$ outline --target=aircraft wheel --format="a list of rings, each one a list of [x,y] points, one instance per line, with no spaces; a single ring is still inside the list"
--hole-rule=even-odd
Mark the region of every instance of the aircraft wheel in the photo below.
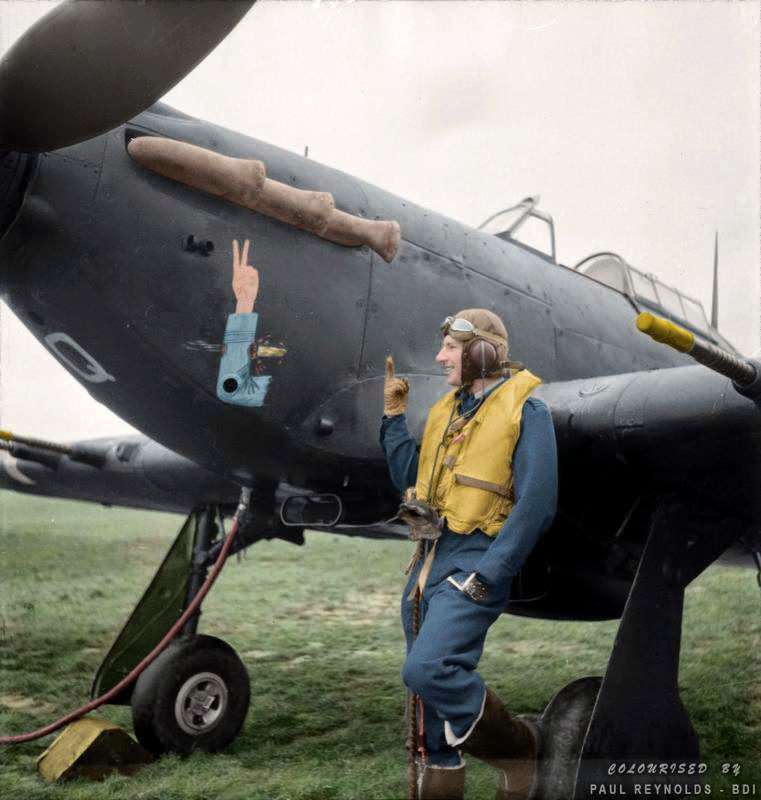
[[[245,667],[231,646],[216,637],[202,635],[172,642],[139,677],[132,696],[133,725],[136,737],[145,748],[154,753],[171,752],[186,754],[198,749],[210,752],[222,750],[236,738],[244,722],[250,699],[249,678]]]

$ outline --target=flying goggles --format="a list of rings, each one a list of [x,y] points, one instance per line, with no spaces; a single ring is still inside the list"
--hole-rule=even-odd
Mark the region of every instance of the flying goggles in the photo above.
[[[502,337],[494,333],[488,332],[476,327],[469,320],[447,316],[442,323],[440,327],[443,335],[452,335],[454,339],[467,340],[478,337],[495,344],[507,346],[507,341]]]

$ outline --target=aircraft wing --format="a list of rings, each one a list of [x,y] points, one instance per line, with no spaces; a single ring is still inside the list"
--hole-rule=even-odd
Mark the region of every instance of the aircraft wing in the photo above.
[[[134,435],[121,437],[108,437],[77,442],[69,446],[71,455],[40,446],[14,444],[12,448],[0,452],[0,488],[36,495],[91,501],[104,504],[171,512],[187,513],[198,505],[206,503],[234,506],[238,501],[240,486],[206,470],[187,459],[144,436]]]
[[[725,562],[753,567],[753,555],[761,551],[761,402],[742,395],[731,380],[699,365],[604,376],[542,385],[534,392],[550,407],[558,441],[560,495],[556,520],[527,564],[543,574],[544,606],[569,609],[587,575],[589,608],[575,610],[574,614],[617,614],[622,607],[647,537],[653,509],[667,505],[675,510],[671,524],[673,536],[687,541],[707,539],[720,526],[728,525],[737,534],[731,546],[715,553]]]
[[[756,494],[761,474],[761,402],[742,395],[731,380],[699,365],[637,372],[548,384],[538,388],[536,394],[546,401],[552,412],[561,460],[579,473],[596,474],[600,468],[624,470],[639,487],[683,496],[701,491],[711,484],[709,496],[702,496],[702,504],[718,508],[731,505],[733,512],[759,523],[759,506],[749,499]],[[717,483],[716,478],[727,471],[733,479]]]

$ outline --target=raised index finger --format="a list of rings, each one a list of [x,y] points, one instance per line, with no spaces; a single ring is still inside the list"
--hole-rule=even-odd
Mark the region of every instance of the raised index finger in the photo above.
[[[393,356],[389,354],[386,359],[386,377],[390,379],[394,377],[394,363]]]
[[[246,266],[248,262],[249,245],[250,243],[248,239],[244,240],[243,248],[241,258],[241,265]]]
[[[233,265],[234,269],[237,267],[240,261],[239,247],[237,239],[233,239]]]

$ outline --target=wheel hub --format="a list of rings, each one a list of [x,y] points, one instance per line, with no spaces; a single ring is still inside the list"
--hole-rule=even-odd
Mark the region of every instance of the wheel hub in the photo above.
[[[225,682],[219,675],[209,672],[205,672],[196,674],[187,679],[178,692],[175,704],[175,716],[178,724],[182,730],[191,735],[197,736],[208,732],[216,726],[222,718],[227,708],[228,700],[228,691]]]

